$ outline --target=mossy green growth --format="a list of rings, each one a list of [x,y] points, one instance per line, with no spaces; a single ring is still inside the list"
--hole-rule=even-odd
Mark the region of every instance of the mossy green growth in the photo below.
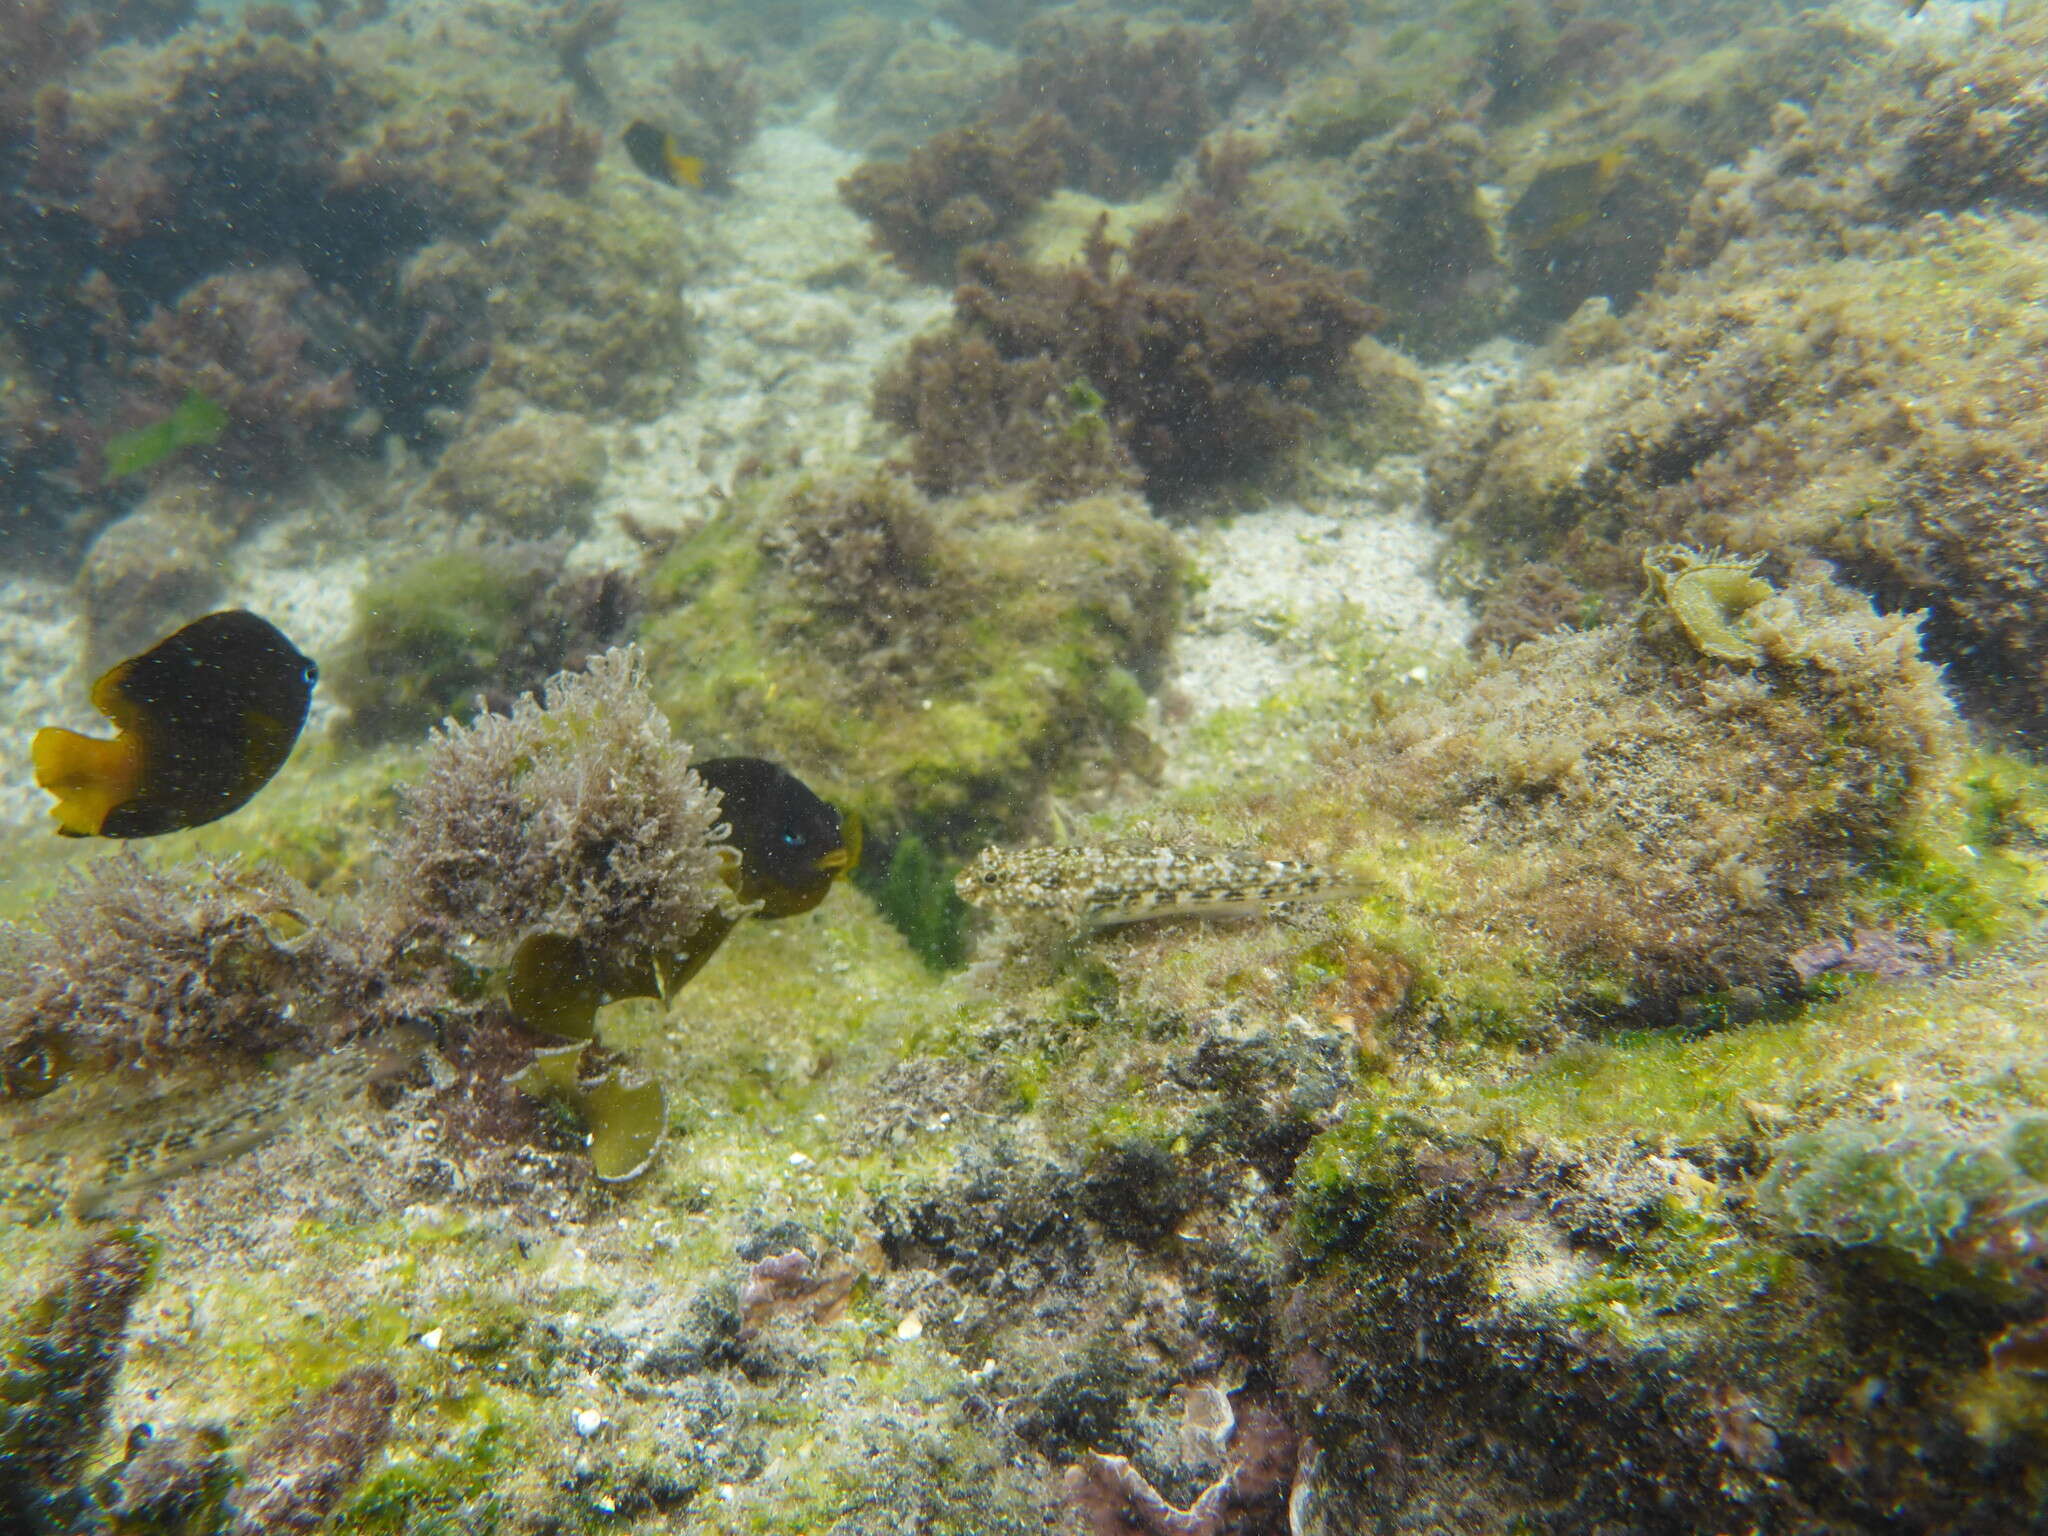
[[[477,694],[503,676],[504,657],[519,650],[525,639],[522,622],[546,584],[546,572],[537,564],[505,562],[470,552],[428,556],[364,587],[357,596],[355,621],[343,651],[326,673],[329,688],[350,711],[352,733],[367,740],[420,736],[444,717],[470,708]]]
[[[1374,1225],[1404,1191],[1404,1145],[1416,1128],[1414,1122],[1391,1112],[1370,1092],[1349,1107],[1343,1120],[1317,1137],[1296,1164],[1292,1184],[1295,1203],[1294,1231],[1304,1257],[1313,1262],[1341,1251]]]
[[[1093,751],[1118,750],[1132,707],[1131,677],[1151,671],[1168,638],[1178,601],[1179,559],[1175,538],[1132,497],[1101,496],[1039,508],[1002,495],[928,503],[900,483],[872,476],[806,480],[737,505],[681,542],[652,576],[642,640],[658,700],[698,752],[741,751],[783,760],[834,803],[857,811],[882,840],[915,830],[930,847],[955,853],[1018,823],[1040,790]]]
[[[1434,24],[1408,23],[1389,30],[1367,58],[1345,55],[1335,68],[1293,92],[1285,114],[1289,146],[1305,156],[1346,155],[1366,139],[1393,129],[1413,112],[1454,96],[1469,84],[1472,69],[1498,5],[1458,5]]]
[[[517,1449],[503,1410],[487,1390],[453,1386],[430,1397],[428,1411],[439,1430],[430,1449],[395,1457],[370,1473],[356,1489],[335,1521],[335,1528],[381,1536],[486,1536],[497,1529],[503,1517],[502,1501],[493,1487]]]
[[[1868,881],[1874,908],[1888,916],[1949,931],[1967,949],[1992,943],[2048,909],[2048,771],[2012,754],[1979,750],[1965,758],[1943,803],[1891,847],[1875,865]]]
[[[526,196],[481,244],[452,244],[433,278],[489,306],[496,334],[481,390],[508,388],[551,410],[652,419],[671,399],[688,358],[694,327],[682,290],[692,259],[693,232],[679,226],[661,190],[637,175],[601,176],[582,198],[541,191]]]

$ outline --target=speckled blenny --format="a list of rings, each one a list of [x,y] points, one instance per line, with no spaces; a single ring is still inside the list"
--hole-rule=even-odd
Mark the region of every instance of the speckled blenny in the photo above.
[[[954,888],[968,903],[1001,911],[1040,913],[1085,929],[1158,918],[1247,916],[1268,913],[1291,904],[1336,901],[1359,891],[1360,881],[1301,862],[1262,859],[1244,854],[1190,854],[1167,846],[1063,845],[1016,850],[989,848],[959,873]]]

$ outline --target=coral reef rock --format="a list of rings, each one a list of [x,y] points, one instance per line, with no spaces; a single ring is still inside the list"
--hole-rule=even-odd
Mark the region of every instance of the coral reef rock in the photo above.
[[[704,750],[751,750],[794,765],[832,801],[855,808],[891,834],[913,827],[955,849],[1026,814],[1037,793],[1088,763],[1114,773],[1144,699],[1137,679],[1157,670],[1178,604],[1180,562],[1173,534],[1128,493],[1040,504],[1013,493],[929,501],[894,477],[806,477],[779,495],[767,488],[679,543],[650,579],[643,637],[655,690],[673,719]]]
[[[1621,325],[1569,326],[1543,365],[1440,449],[1431,470],[1431,501],[1456,536],[1452,573],[1499,591],[1525,559],[1562,571],[1591,611],[1614,610],[1646,548],[1671,538],[1790,560],[1817,553],[1888,607],[1926,609],[1928,645],[1976,708],[2024,724],[2048,712],[2048,678],[2036,573],[2048,555],[2040,506],[2039,382],[2024,358],[2040,345],[2043,283],[2038,196],[2024,169],[2030,131],[2016,72],[2038,20],[2023,29],[1968,41],[1952,59],[1904,60],[1848,72],[1809,109],[1782,107],[1772,137],[1740,168],[1712,173],[1676,240],[1665,275]],[[1968,172],[1986,134],[1998,136],[1997,172]],[[1961,102],[2013,102],[1990,117]]]

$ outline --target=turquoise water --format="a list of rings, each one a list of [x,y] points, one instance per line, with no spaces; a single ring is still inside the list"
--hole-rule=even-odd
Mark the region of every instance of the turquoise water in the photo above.
[[[17,4],[0,25],[0,1111],[0,1532],[2010,1532],[2043,1527],[2048,845],[2045,353],[2048,19],[2038,5],[1256,0],[692,4],[653,0]]]

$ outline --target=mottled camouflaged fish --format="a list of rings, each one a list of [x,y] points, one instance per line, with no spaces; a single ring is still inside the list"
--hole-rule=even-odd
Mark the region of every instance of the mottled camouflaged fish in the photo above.
[[[1359,892],[1361,881],[1304,863],[1262,859],[1240,854],[1189,854],[1167,847],[1070,845],[1018,850],[987,849],[957,876],[954,889],[968,903],[1000,911],[1046,913],[1087,929],[1162,918],[1247,916],[1271,913],[1292,904],[1337,901]]]
[[[261,1144],[295,1121],[306,1120],[360,1092],[370,1081],[392,1069],[394,1059],[362,1049],[347,1049],[240,1085],[234,1092],[185,1092],[100,1114],[98,1131],[73,1128],[61,1140],[86,1145],[42,1150],[21,1146],[0,1176],[0,1210],[39,1220],[63,1208],[83,1220],[101,1215],[122,1199],[201,1167],[221,1162]]]

